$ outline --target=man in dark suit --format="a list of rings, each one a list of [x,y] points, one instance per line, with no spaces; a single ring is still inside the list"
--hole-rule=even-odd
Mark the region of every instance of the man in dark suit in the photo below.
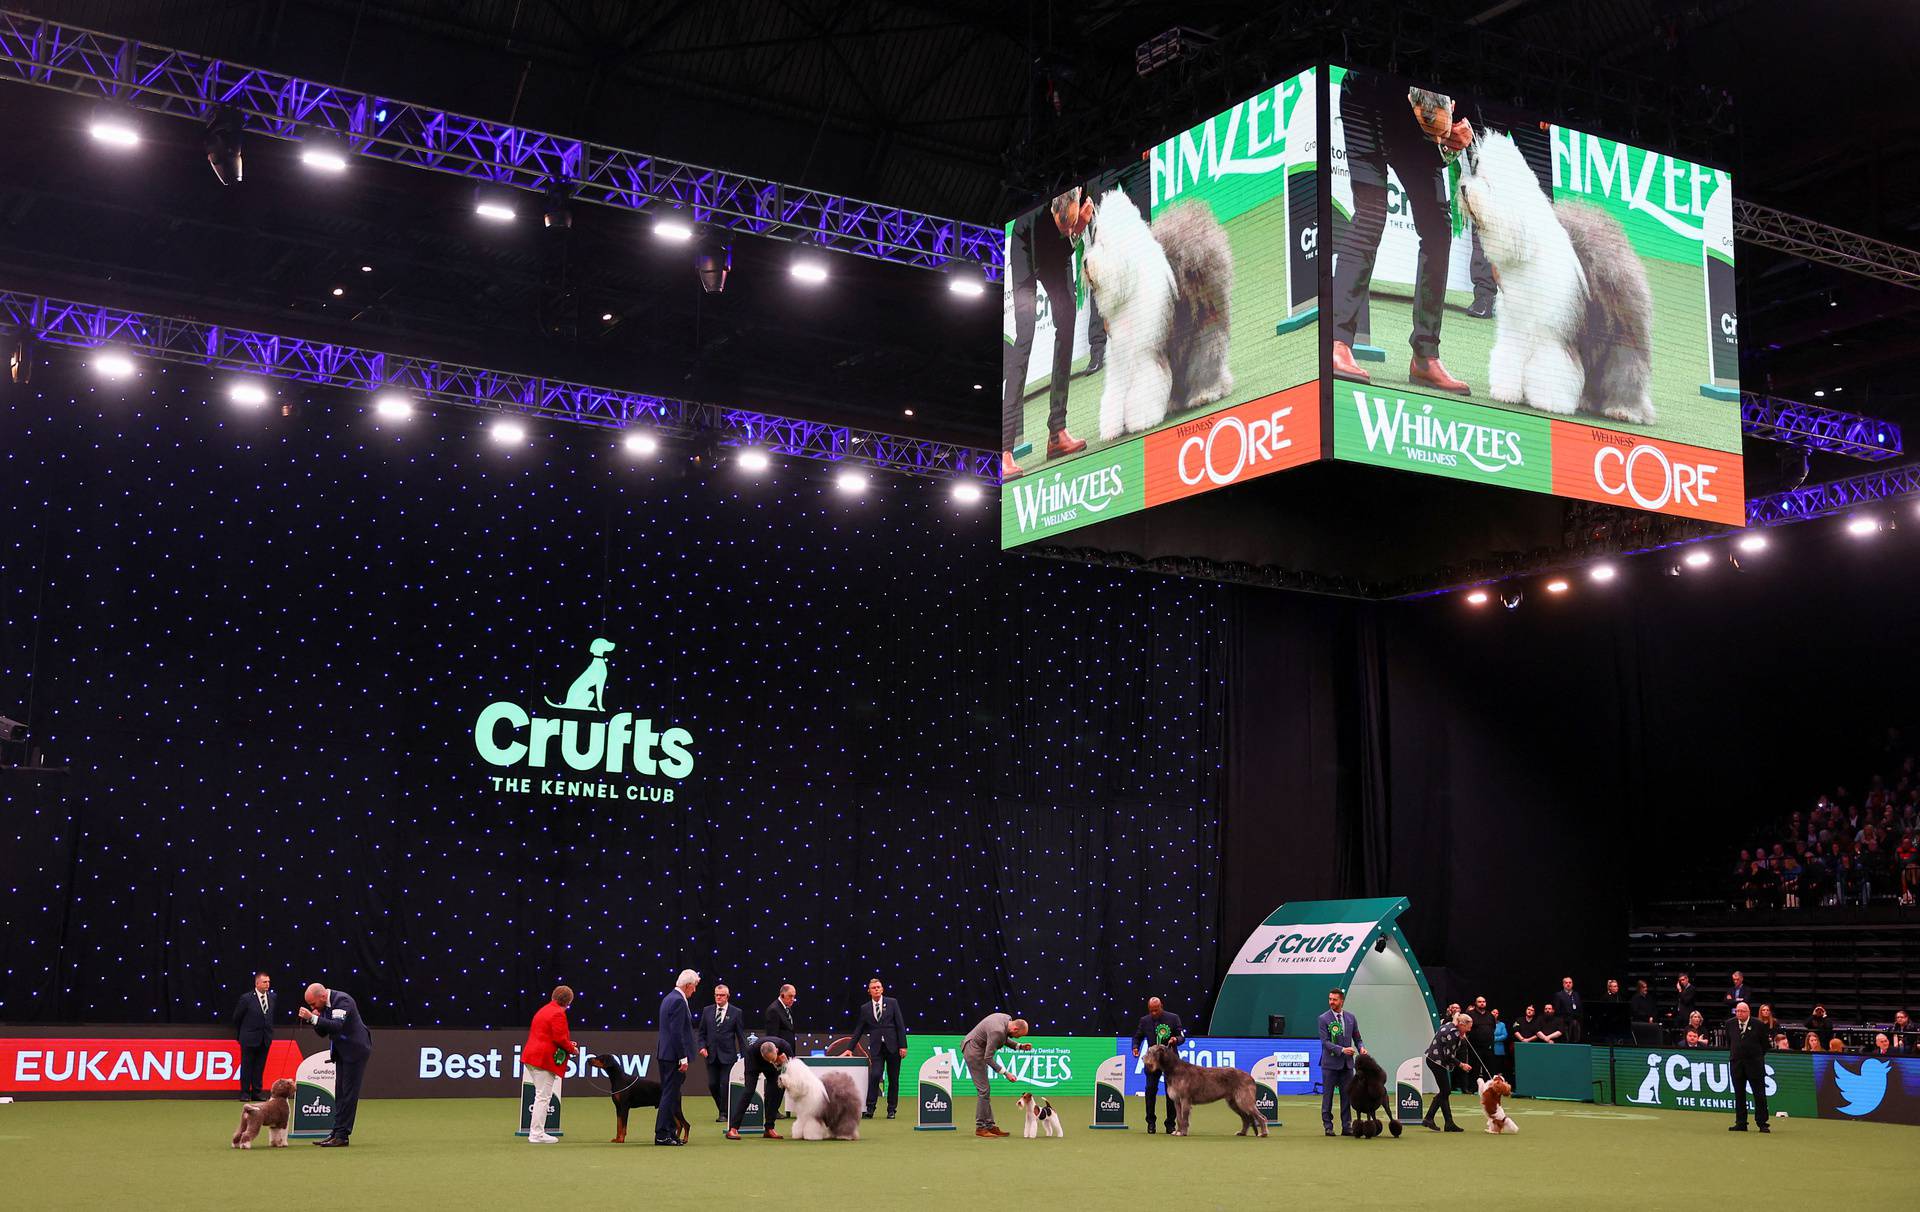
[[[343,992],[330,990],[317,982],[307,986],[300,1017],[327,1039],[335,1076],[333,1131],[329,1137],[315,1144],[324,1147],[348,1147],[355,1123],[359,1095],[371,1049],[371,1038],[353,998]]]
[[[907,1052],[907,1028],[897,1000],[885,997],[883,983],[876,977],[868,983],[868,997],[856,1013],[854,1026],[849,1033],[856,1044],[864,1045],[869,1059],[869,1077],[864,1118],[874,1116],[878,1100],[881,1074],[885,1071],[888,1081],[888,1120],[897,1117],[901,1063]]]
[[[1318,1018],[1318,1033],[1322,1049],[1321,1064],[1323,1082],[1322,1097],[1322,1116],[1325,1135],[1334,1136],[1332,1111],[1334,1092],[1338,1091],[1339,1096],[1342,1136],[1352,1135],[1348,1090],[1355,1068],[1355,1058],[1364,1047],[1356,1016],[1344,1010],[1344,990],[1334,988],[1328,995],[1328,1010]]]
[[[1696,1011],[1697,991],[1692,984],[1689,974],[1683,972],[1677,975],[1675,1005],[1673,1019],[1675,1026],[1684,1030],[1692,1014]]]
[[[775,1000],[765,1009],[764,1026],[766,1034],[788,1041],[794,1040],[796,1031],[793,1006],[797,998],[795,986],[783,983]]]
[[[1766,1032],[1758,1023],[1752,1021],[1748,1004],[1743,1000],[1735,1005],[1733,1018],[1726,1027],[1730,1058],[1730,1079],[1734,1093],[1736,1122],[1728,1130],[1743,1132],[1747,1130],[1748,1086],[1752,1088],[1758,1129],[1762,1133],[1770,1133],[1770,1121],[1766,1090],[1766,1057],[1771,1045]]]
[[[664,997],[659,1010],[659,1031],[656,1049],[655,1066],[661,1085],[660,1105],[657,1112],[654,1143],[658,1146],[677,1146],[681,1144],[675,1129],[675,1121],[679,1116],[682,1091],[690,1058],[696,1050],[689,999],[701,981],[698,973],[688,968],[680,973],[675,988]]]
[[[698,1028],[699,1053],[705,1059],[710,1089],[716,1108],[716,1122],[726,1122],[728,1114],[729,1075],[732,1065],[746,1050],[746,1033],[742,1014],[738,1008],[730,1006],[730,991],[725,984],[715,985],[714,1004],[701,1010]]]
[[[1555,993],[1553,1000],[1554,1007],[1565,1025],[1566,1031],[1566,1042],[1580,1043],[1584,1034],[1584,998],[1575,990],[1573,978],[1564,976],[1561,990]]]
[[[241,1096],[243,1101],[262,1101],[265,1097],[263,1078],[264,1069],[274,1035],[273,1018],[277,1004],[277,994],[272,990],[269,974],[261,972],[255,974],[252,989],[240,995],[231,1020],[241,1052]]]
[[[1164,1011],[1163,1000],[1156,996],[1149,998],[1146,1015],[1139,1020],[1132,1041],[1132,1055],[1139,1058],[1143,1048],[1164,1045],[1177,1049],[1185,1038],[1182,1020],[1178,1015]],[[1156,1134],[1156,1098],[1163,1075],[1157,1070],[1146,1070],[1145,1074],[1146,1122],[1148,1134]],[[1169,1090],[1167,1116],[1171,1132],[1175,1124],[1175,1107]]]
[[[1731,988],[1725,999],[1730,1007],[1741,1002],[1752,1004],[1755,1000],[1746,986],[1743,973],[1735,970],[1731,975]]]
[[[727,1140],[740,1140],[739,1128],[758,1082],[761,1086],[763,1107],[763,1138],[782,1140],[774,1125],[779,1118],[783,1094],[778,1078],[792,1051],[793,1045],[784,1037],[769,1034],[758,1037],[754,1046],[746,1050],[743,1057],[743,1080],[744,1094],[738,1105],[731,1109],[726,1134]]]

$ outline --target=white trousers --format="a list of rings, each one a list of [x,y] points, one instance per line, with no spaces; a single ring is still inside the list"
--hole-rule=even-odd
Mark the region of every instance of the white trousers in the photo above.
[[[544,1136],[552,1098],[560,1087],[560,1076],[544,1069],[530,1067],[525,1070],[534,1088],[535,1094],[531,1112],[529,1139]]]

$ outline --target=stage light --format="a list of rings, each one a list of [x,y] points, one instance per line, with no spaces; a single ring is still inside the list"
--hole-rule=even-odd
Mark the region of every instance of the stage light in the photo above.
[[[606,312],[601,315],[601,319],[603,323],[611,323],[614,319],[614,314],[610,312]]]
[[[704,293],[723,293],[731,264],[731,247],[715,233],[707,232],[702,234],[695,247],[693,262]]]
[[[907,417],[912,417],[916,414],[913,408],[908,407],[903,409],[903,415]]]
[[[1616,569],[1611,564],[1600,564],[1592,567],[1589,572],[1590,579],[1597,582],[1608,582],[1616,578]]]
[[[1881,521],[1877,518],[1865,515],[1857,515],[1847,521],[1846,527],[1849,533],[1857,537],[1868,537],[1879,531],[1882,527]]]
[[[344,288],[340,286],[337,286],[331,289],[331,295],[336,298],[342,297],[345,293]]]
[[[696,234],[694,225],[676,213],[661,216],[654,222],[652,230],[656,238],[672,243],[686,243],[692,240]]]
[[[375,403],[376,415],[389,420],[404,420],[412,416],[413,410],[411,401],[404,395],[394,392],[387,392],[377,397]]]
[[[568,230],[572,228],[573,218],[571,206],[572,194],[565,185],[557,182],[549,185],[543,195],[542,218],[544,228],[551,230]]]
[[[1500,604],[1509,611],[1517,609],[1524,601],[1524,590],[1514,589],[1500,592]]]
[[[1768,545],[1768,540],[1763,534],[1749,533],[1738,539],[1736,543],[1737,549],[1743,553],[1752,554],[1765,550]]]
[[[1471,605],[1478,606],[1483,605],[1490,599],[1487,591],[1476,589],[1468,593],[1465,600]]]
[[[767,470],[770,465],[770,458],[765,451],[750,447],[741,449],[734,460],[743,472],[757,473]]]
[[[1822,390],[1817,390],[1813,393],[1816,398],[1823,398],[1826,394],[1825,390],[1821,389]]]
[[[658,441],[652,434],[641,432],[634,432],[626,435],[622,443],[624,449],[627,453],[637,456],[651,455],[658,450]]]
[[[474,190],[474,213],[481,218],[500,223],[511,222],[516,218],[517,212],[511,195],[503,189],[493,187],[481,186]]]
[[[315,131],[303,140],[299,158],[302,164],[317,171],[332,174],[345,173],[349,163],[347,148],[331,135]]]
[[[863,472],[852,470],[844,470],[837,475],[835,481],[836,486],[841,492],[851,495],[856,495],[864,492],[868,485],[868,478]]]
[[[517,445],[523,443],[527,437],[525,427],[517,421],[501,420],[494,423],[489,430],[489,435],[495,443],[502,445]]]
[[[360,267],[360,271],[364,274],[373,272],[374,268],[371,264],[364,264]]]
[[[1687,553],[1682,560],[1689,567],[1698,568],[1706,566],[1712,560],[1710,555],[1705,549],[1697,549]]]
[[[94,110],[89,122],[88,132],[95,141],[114,148],[125,149],[137,146],[141,141],[139,126],[130,110],[117,104],[103,103]]]
[[[951,293],[969,298],[980,297],[986,293],[986,286],[983,272],[979,266],[966,262],[952,262],[947,266],[948,288]]]
[[[1569,583],[1563,579],[1556,579],[1546,583],[1545,588],[1549,593],[1560,594],[1567,592],[1569,588]]]
[[[205,127],[203,143],[207,159],[217,179],[224,185],[236,185],[241,183],[243,175],[243,121],[238,111],[223,108]]]
[[[797,280],[814,285],[827,281],[829,272],[825,256],[820,250],[806,245],[796,246],[790,265],[790,273]]]
[[[257,382],[237,382],[229,388],[229,398],[235,404],[247,407],[258,407],[267,403],[269,394],[265,387]]]
[[[12,383],[23,386],[31,384],[37,343],[31,336],[21,335],[14,342],[9,355],[9,377]]]
[[[960,481],[955,484],[952,490],[952,499],[963,504],[972,504],[981,501],[983,494],[979,485],[970,481]]]
[[[107,379],[118,379],[128,377],[135,372],[134,360],[126,354],[115,351],[104,351],[94,358],[93,366],[96,372]]]
[[[977,383],[972,385],[972,390],[977,391],[983,390],[983,384]]]

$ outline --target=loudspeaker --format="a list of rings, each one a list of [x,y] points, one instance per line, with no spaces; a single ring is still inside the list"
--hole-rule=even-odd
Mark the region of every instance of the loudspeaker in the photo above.
[[[1286,1033],[1286,1015],[1268,1015],[1268,1031],[1270,1037],[1284,1037]]]

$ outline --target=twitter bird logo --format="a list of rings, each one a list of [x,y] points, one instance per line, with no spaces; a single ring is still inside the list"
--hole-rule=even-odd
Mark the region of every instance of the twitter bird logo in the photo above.
[[[1845,1102],[1836,1109],[1851,1116],[1864,1116],[1873,1112],[1881,1103],[1885,1096],[1890,1067],[1887,1061],[1876,1059],[1862,1060],[1858,1073],[1852,1072],[1839,1063],[1834,1064],[1833,1075]]]

